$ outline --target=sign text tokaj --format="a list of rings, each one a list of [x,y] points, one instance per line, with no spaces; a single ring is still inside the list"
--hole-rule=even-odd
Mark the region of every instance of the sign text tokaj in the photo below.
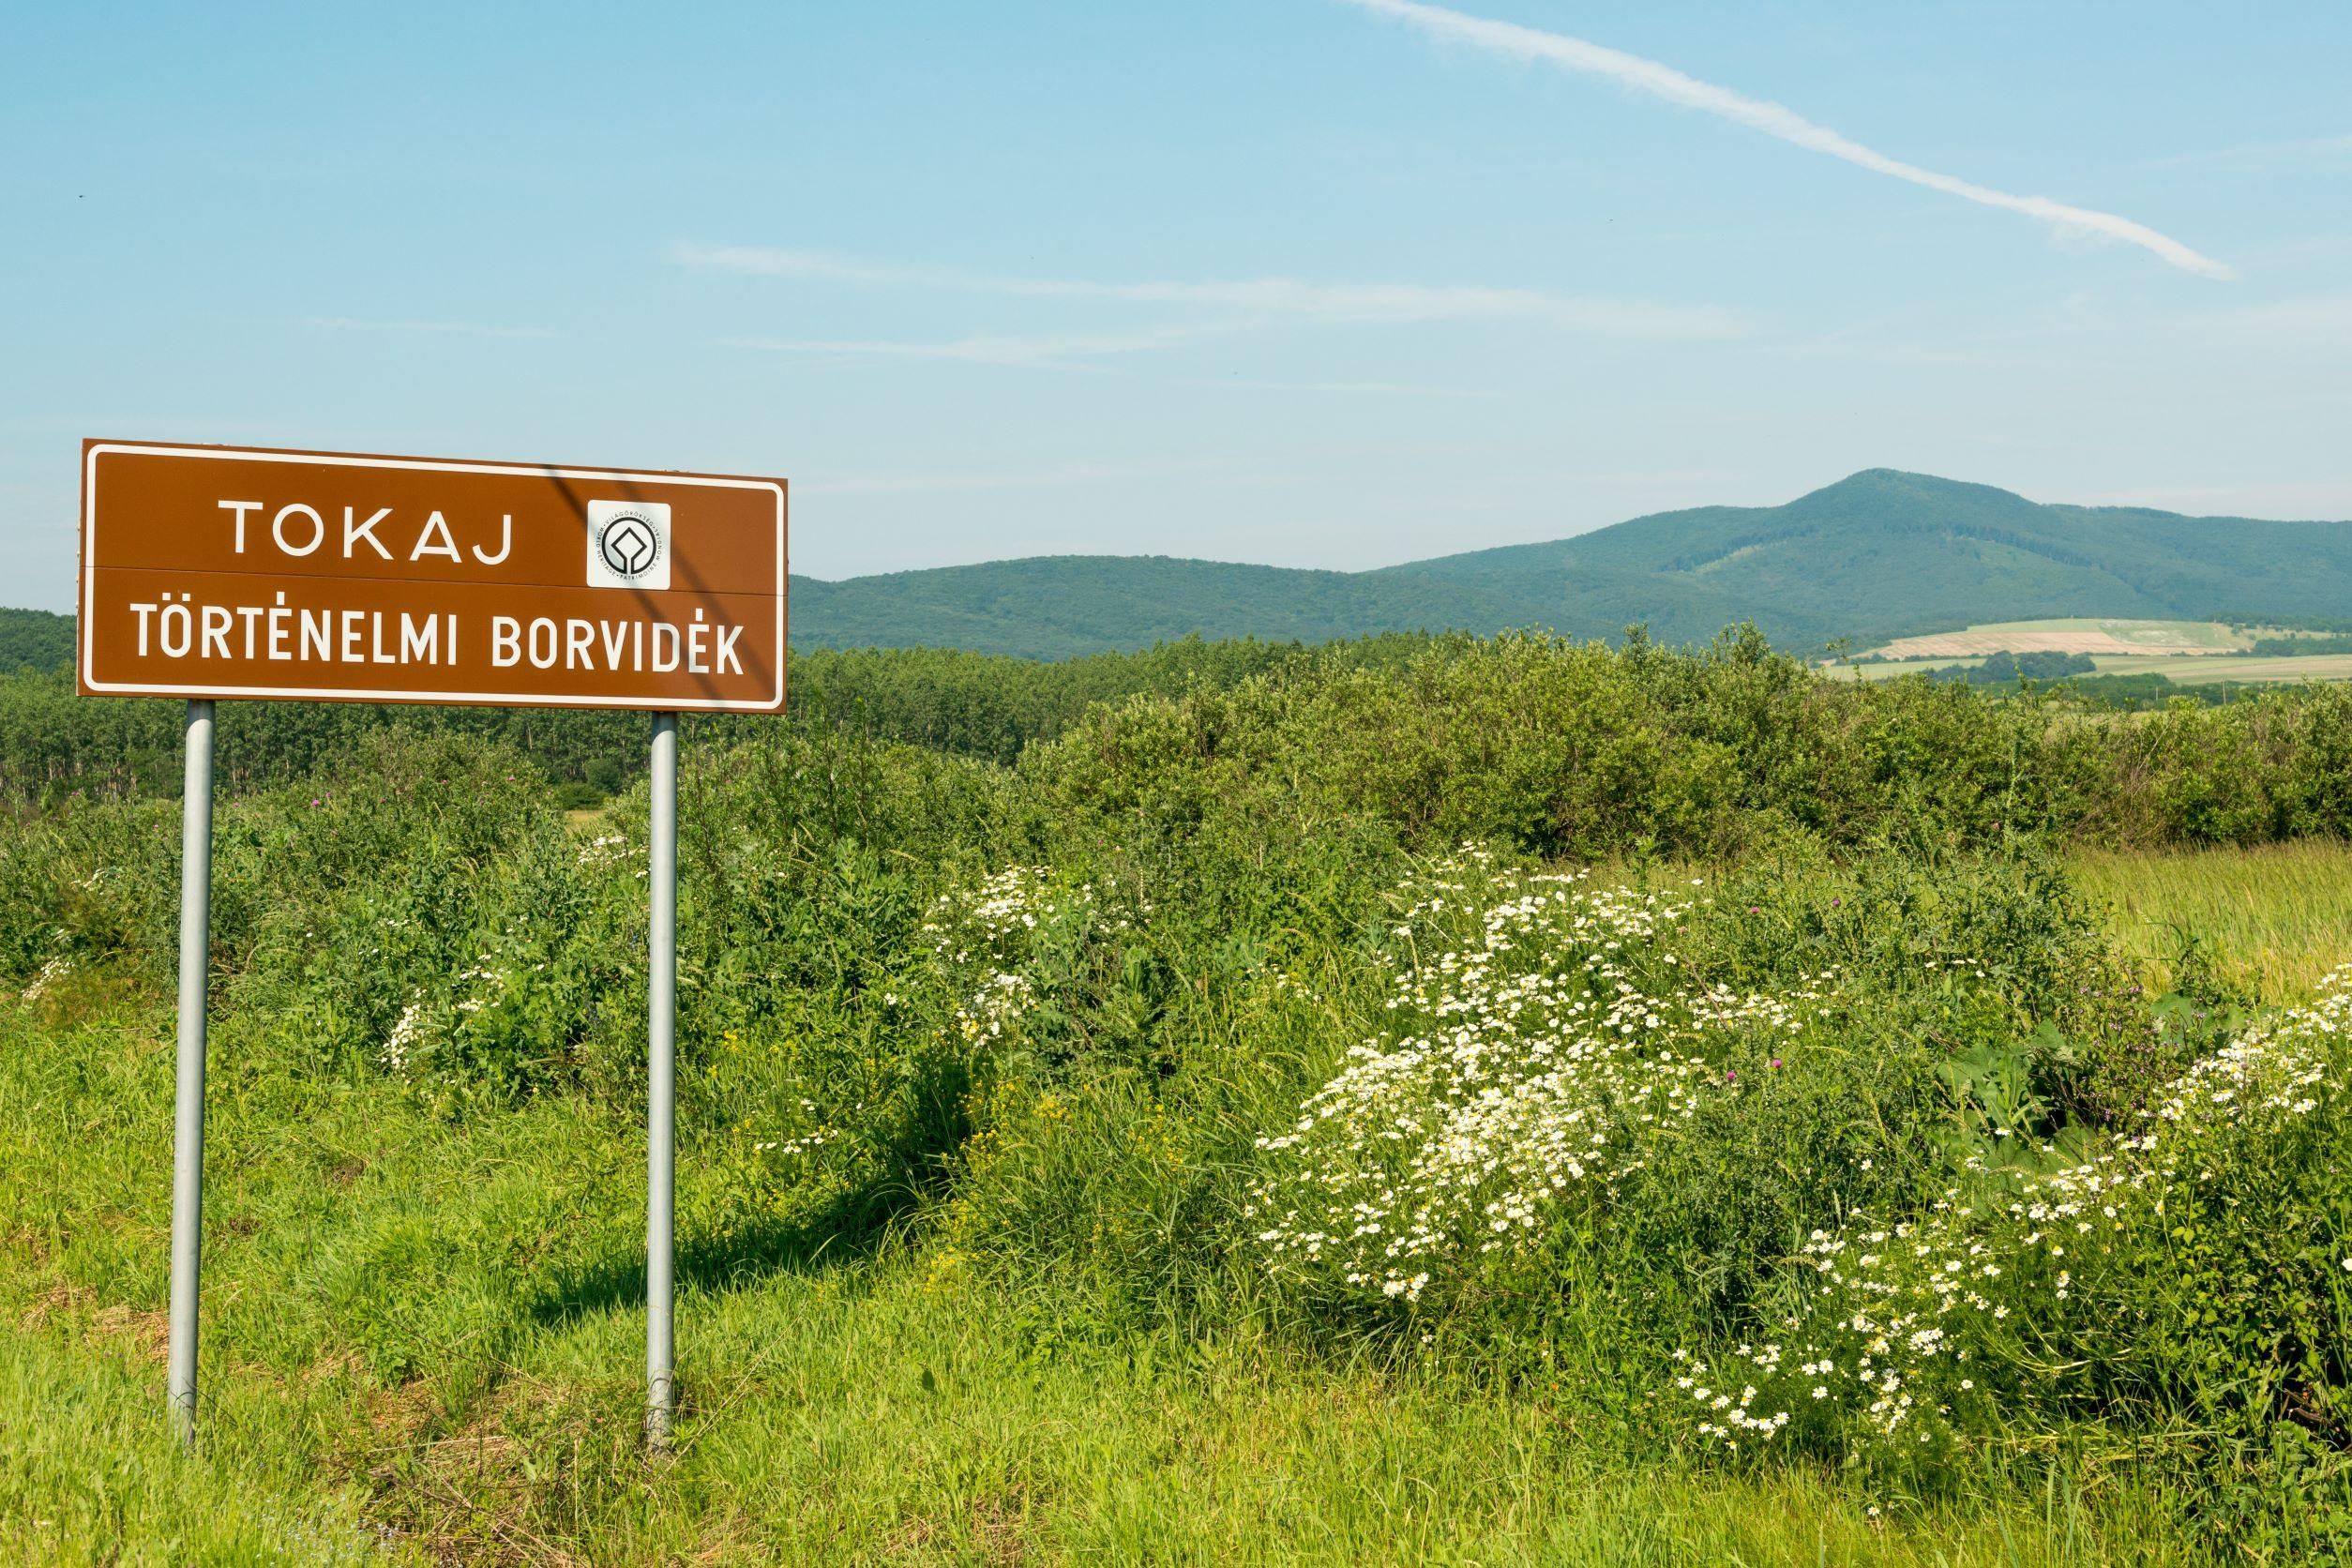
[[[97,441],[83,446],[80,680],[88,693],[776,711],[785,685],[786,490],[781,480]]]

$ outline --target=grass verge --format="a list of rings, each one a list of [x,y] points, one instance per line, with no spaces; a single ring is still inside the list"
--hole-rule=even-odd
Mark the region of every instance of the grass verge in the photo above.
[[[1015,1299],[904,1245],[856,1258],[690,1269],[680,1312],[687,1404],[675,1457],[649,1465],[638,1452],[641,1168],[635,1129],[553,1101],[479,1119],[431,1117],[389,1083],[295,1080],[238,1060],[233,1036],[216,1055],[204,1348],[205,1447],[194,1459],[176,1452],[162,1410],[158,1329],[168,1219],[170,1058],[164,1016],[92,991],[0,1016],[0,1534],[37,1562],[1472,1562],[2024,1564],[2199,1560],[2169,1525],[2171,1505],[2088,1465],[2045,1470],[1926,1509],[1874,1505],[1833,1476],[1802,1468],[1700,1474],[1671,1459],[1637,1471],[1526,1394],[1510,1399],[1457,1378],[1330,1363],[1251,1338],[1072,1337],[1048,1294]]]

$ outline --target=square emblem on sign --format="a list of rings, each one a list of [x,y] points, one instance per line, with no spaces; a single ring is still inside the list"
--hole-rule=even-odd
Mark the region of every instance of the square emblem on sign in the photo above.
[[[668,504],[594,499],[587,503],[587,586],[666,590],[671,586],[671,507]]]

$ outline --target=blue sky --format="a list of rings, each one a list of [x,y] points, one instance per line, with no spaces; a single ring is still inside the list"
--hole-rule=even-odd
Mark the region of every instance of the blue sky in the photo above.
[[[1525,30],[1507,34],[1378,0],[591,7],[70,7],[43,0],[0,20],[0,533],[16,563],[0,602],[69,607],[77,442],[87,434],[774,473],[793,480],[793,566],[821,578],[1054,551],[1154,552],[1349,568],[1563,535],[1672,505],[1778,502],[1867,465],[1921,469],[2058,499],[2287,517],[2352,518],[2352,8],[2341,5],[1470,3],[1460,14]],[[1831,156],[1758,101],[1930,175],[2112,216],[2118,239]]]

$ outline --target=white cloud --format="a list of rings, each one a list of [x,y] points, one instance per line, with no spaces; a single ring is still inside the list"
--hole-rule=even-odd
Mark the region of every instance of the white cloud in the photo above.
[[[1737,314],[1722,308],[1574,295],[1520,288],[1313,282],[1283,277],[1213,282],[1154,281],[1124,282],[1012,277],[945,266],[870,262],[811,249],[679,244],[671,248],[672,262],[692,268],[806,280],[933,289],[1005,296],[1145,304],[1217,310],[1253,322],[1303,321],[1332,324],[1492,321],[1523,322],[1586,333],[1714,339],[1742,335],[1747,327]]]
[[[1346,5],[1409,22],[1432,37],[1604,79],[1724,119],[1865,169],[1978,204],[2034,217],[2063,235],[2103,237],[2144,249],[2180,269],[2215,279],[2235,277],[2234,269],[2149,227],[2115,214],[2001,191],[1896,159],[1797,114],[1784,106],[1706,83],[1654,61],[1563,35],[1478,17],[1412,0],[1342,0]]]
[[[1256,322],[1224,320],[1173,324],[1127,333],[985,335],[931,342],[882,339],[807,339],[741,337],[717,339],[719,346],[817,357],[872,358],[946,361],[1029,369],[1097,370],[1103,368],[1088,362],[1104,357],[1165,349],[1193,340],[1250,329]],[[1298,393],[1477,400],[1500,395],[1485,390],[1417,384],[1368,381],[1290,381],[1211,376],[1180,378],[1173,384]]]
[[[2248,144],[2168,157],[2152,160],[2156,167],[2201,167],[2242,173],[2266,173],[2302,170],[2333,171],[2352,167],[2352,135],[2336,135]]]
[[[2196,330],[2238,345],[2257,344],[2274,348],[2337,347],[2352,341],[2352,291],[2281,297],[2262,303],[2187,314],[2175,319],[2178,326]]]
[[[1248,324],[1219,322],[1175,324],[1124,332],[977,335],[944,341],[918,342],[883,339],[811,339],[743,337],[720,339],[721,346],[807,355],[936,360],[1025,368],[1075,369],[1099,357],[1154,351],[1242,329]]]
[[[877,495],[950,493],[1050,489],[1161,477],[1190,472],[1200,465],[1075,463],[1030,473],[847,475],[801,481],[794,485],[795,494]]]
[[[1183,384],[1213,387],[1294,393],[1388,397],[1410,397],[1455,400],[1499,398],[1501,394],[1488,390],[1418,384],[1366,381],[1289,381],[1231,377],[1188,378]]]
[[[376,321],[332,317],[301,318],[301,324],[328,329],[415,334],[454,335],[497,339],[550,339],[556,336],[552,331],[541,328],[499,326],[431,321]]]

